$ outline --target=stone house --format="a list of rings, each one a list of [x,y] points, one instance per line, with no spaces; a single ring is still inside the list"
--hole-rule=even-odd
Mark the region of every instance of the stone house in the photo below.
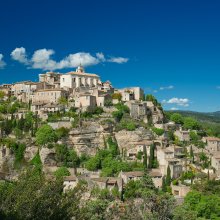
[[[156,188],[161,188],[162,186],[162,177],[163,177],[161,172],[160,169],[152,169],[149,173],[150,177],[151,177]]]
[[[68,191],[68,190],[72,190],[73,189],[77,186],[78,182],[79,182],[77,177],[75,176],[66,176],[65,178],[64,176],[63,184],[64,188],[63,189],[64,193]]]
[[[88,93],[86,94],[78,94],[80,95],[76,96],[75,101],[75,107],[80,108],[84,108],[86,110],[87,107],[95,107],[96,105],[96,97]]]
[[[47,84],[52,85],[56,88],[59,88],[60,80],[60,78],[61,74],[59,73],[51,72],[47,72],[43,74],[39,74],[39,82],[41,82],[45,84],[43,85]]]
[[[160,165],[159,167],[162,173],[162,175],[166,175],[167,173],[167,167],[169,166],[171,170],[171,176],[172,178],[176,178],[180,176],[182,172],[183,166],[182,168],[181,160],[176,158],[175,159],[174,153],[174,149],[171,147],[170,147],[163,149],[164,148],[157,149],[157,160],[159,161]]]
[[[189,136],[190,132],[187,130],[188,131],[184,130],[180,129],[181,130],[176,130],[174,133],[174,135],[178,137],[180,141],[190,141],[190,134]]]
[[[206,148],[208,151],[215,152],[220,151],[220,138],[212,137],[203,137],[203,139],[202,139],[206,144]]]
[[[97,178],[91,178],[91,181],[101,189],[109,189],[110,191],[114,188],[118,188],[119,192],[123,191],[122,190],[122,180],[121,178],[109,177],[101,177]]]
[[[146,148],[147,155],[149,158],[150,152],[150,145],[154,142],[150,141],[140,141],[135,143],[134,142],[134,147],[127,149],[126,154],[127,159],[132,160],[137,160],[137,156],[140,151],[143,154],[145,146]],[[143,159],[143,155],[142,158],[141,160]]]
[[[115,92],[117,92],[121,93],[122,97],[122,101],[127,101],[136,100],[138,101],[142,99],[144,94],[144,91],[139,87],[128,87],[130,88],[125,88],[116,90]]]
[[[122,178],[124,184],[126,184],[131,180],[135,180],[133,181],[139,180],[144,176],[144,172],[140,171],[136,171],[126,172],[121,171],[119,174],[119,177]]]
[[[220,176],[220,153],[219,152],[215,152],[213,156],[211,158],[211,165],[215,170],[216,175],[219,176]]]
[[[131,117],[137,119],[141,118],[142,119],[148,115],[149,113],[149,111],[147,107],[147,103],[145,102],[137,101],[134,100],[126,102],[126,104],[129,108],[130,109],[130,113]]]
[[[171,184],[172,194],[175,196],[181,197],[185,197],[186,196],[189,191],[190,193],[190,187],[185,185],[179,184],[180,185],[175,185]]]
[[[57,89],[53,88],[55,89],[45,89],[37,90],[34,94],[32,102],[33,104],[36,103],[40,103],[47,104],[49,103],[58,104],[59,100],[61,97],[68,98],[68,92],[62,89]]]

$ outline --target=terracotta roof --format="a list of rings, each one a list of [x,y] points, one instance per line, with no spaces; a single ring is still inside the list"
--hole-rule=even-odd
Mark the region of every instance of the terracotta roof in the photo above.
[[[132,177],[140,177],[144,176],[144,172],[140,171],[132,171],[130,172],[124,172],[123,171],[124,175]]]
[[[68,72],[67,74],[74,75],[89,76],[92,76],[100,78],[99,77],[97,74],[88,73],[78,72],[70,71],[72,72]]]
[[[150,176],[153,177],[162,177],[162,175],[159,169],[152,169],[149,173]]]
[[[106,177],[101,177],[99,178],[91,178],[92,181],[99,182],[105,182],[109,179]]]
[[[214,137],[203,137],[208,141],[220,141],[220,138]]]
[[[67,92],[65,90],[57,88],[53,88],[49,89],[41,89],[37,90],[37,92],[41,92],[54,91],[63,91]]]

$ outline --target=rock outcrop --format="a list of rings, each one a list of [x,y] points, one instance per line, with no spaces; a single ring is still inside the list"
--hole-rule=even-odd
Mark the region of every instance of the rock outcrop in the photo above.
[[[97,149],[101,149],[104,148],[105,144],[105,138],[111,134],[111,130],[110,129],[107,125],[103,125],[103,126],[96,122],[90,122],[92,121],[88,122],[84,122],[82,127],[74,129],[69,132],[69,143],[76,151],[80,156],[83,153],[90,155],[95,155],[97,151]]]
[[[139,128],[134,131],[131,131],[123,130],[116,133],[115,132],[115,137],[117,142],[120,149],[129,149],[135,146],[134,145],[134,144],[142,141],[150,141],[152,138],[152,133],[149,131],[143,128]]]

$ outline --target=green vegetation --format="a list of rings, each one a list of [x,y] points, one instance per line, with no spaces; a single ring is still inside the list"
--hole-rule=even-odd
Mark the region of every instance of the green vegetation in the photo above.
[[[177,208],[174,213],[174,219],[178,219],[182,220],[189,216],[188,220],[189,218],[190,220],[203,219],[220,219],[220,181],[213,181],[215,180],[209,181],[206,180],[201,182],[194,185],[193,186],[193,191],[189,192],[185,198],[184,203],[184,204]],[[180,215],[184,214],[184,216]]]
[[[36,134],[36,143],[41,146],[45,146],[49,144],[49,143],[53,143],[57,141],[58,138],[56,133],[52,128],[52,127],[46,124],[46,125],[41,126],[37,131]]]
[[[54,174],[57,179],[62,178],[65,176],[70,176],[70,173],[66,167],[61,167],[57,169],[54,173]]]
[[[156,135],[161,136],[163,135],[165,131],[163,130],[165,129],[161,129],[159,128],[153,127],[152,130]]]

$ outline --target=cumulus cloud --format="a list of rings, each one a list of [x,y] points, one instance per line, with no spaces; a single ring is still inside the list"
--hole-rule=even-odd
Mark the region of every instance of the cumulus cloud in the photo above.
[[[165,104],[175,104],[179,106],[188,107],[189,105],[189,99],[185,98],[179,98],[173,97],[175,98],[172,98],[168,100],[163,100],[162,102]]]
[[[3,54],[0,54],[0,69],[4,68],[6,64],[3,60]]]
[[[13,59],[20,62],[20,63],[27,64],[29,63],[27,58],[26,49],[23,47],[19,47],[21,48],[15,48],[11,53],[11,55],[12,59]]]
[[[70,54],[59,61],[54,60],[52,57],[55,53],[55,51],[51,49],[45,49],[47,48],[36,50],[32,55],[31,59],[28,59],[27,56],[25,48],[21,47],[22,48],[16,48],[16,49],[12,51],[11,56],[13,59],[21,63],[25,64],[29,66],[29,68],[38,69],[49,70],[51,71],[60,69],[77,67],[80,64],[86,67],[86,66],[90,66],[95,65],[102,62],[107,62],[124,63],[128,61],[128,59],[127,58],[119,57],[113,57],[109,59],[106,59],[104,54],[102,53],[96,53],[95,55],[91,55],[90,53],[83,52],[73,53],[75,54]]]
[[[175,111],[176,110],[180,110],[178,108],[174,107],[173,107],[169,110]]]
[[[174,89],[174,86],[172,85],[164,87],[162,87],[158,88],[161,90],[169,90]]]
[[[108,62],[111,62],[121,64],[128,62],[128,58],[118,57],[110,57],[112,58],[108,59]]]

